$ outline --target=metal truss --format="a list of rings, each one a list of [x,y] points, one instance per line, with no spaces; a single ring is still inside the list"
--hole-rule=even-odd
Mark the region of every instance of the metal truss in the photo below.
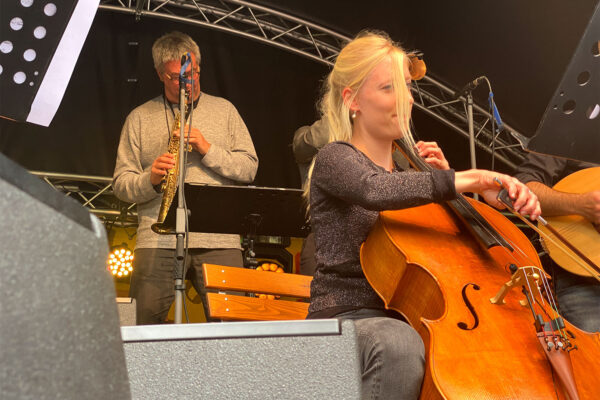
[[[117,199],[114,194],[112,188],[112,178],[86,175],[78,175],[58,173],[34,171],[29,172],[43,180],[56,190],[78,201],[92,213],[107,225],[112,224],[123,227],[137,226],[137,213],[135,204],[123,202]]]
[[[144,17],[154,17],[203,26],[223,31],[274,46],[310,59],[332,66],[340,50],[351,38],[285,13],[245,1],[233,0],[212,0],[208,1],[194,0],[102,0],[99,9],[134,14],[136,19]],[[443,123],[465,137],[469,138],[467,111],[464,101],[453,102],[455,91],[433,78],[427,76],[415,85],[415,107]],[[524,156],[521,144],[527,141],[526,137],[505,123],[502,132],[491,133],[490,112],[475,104],[473,112],[476,145],[481,149],[491,154],[494,148],[495,159],[514,169],[522,160]]]
[[[433,78],[426,76],[421,80],[416,82],[413,88],[414,106],[428,115],[438,120],[465,137],[469,139],[468,119],[466,101],[464,97],[456,98],[456,92]],[[473,120],[475,143],[479,148],[490,154],[494,152],[494,159],[503,163],[512,169],[516,169],[525,156],[522,143],[526,143],[529,139],[504,122],[501,131],[492,132],[491,123],[491,114],[479,105],[473,103]]]
[[[350,38],[310,22],[279,11],[245,1],[232,0],[100,0],[99,10],[131,14],[137,19],[148,17],[158,18],[201,26],[226,32],[276,47],[327,65],[332,66],[341,49]],[[58,190],[77,199],[105,222],[127,225],[136,224],[135,204],[127,204],[119,201],[112,193],[111,178],[104,177],[38,172],[33,172]],[[469,138],[467,109],[463,98],[456,102],[455,91],[433,78],[427,76],[414,84],[413,92],[416,108],[446,125],[465,137]],[[476,146],[491,154],[493,146],[495,159],[514,169],[524,157],[521,144],[529,139],[505,123],[502,132],[491,133],[491,114],[482,107],[474,104],[473,115]]]
[[[320,26],[290,15],[269,8],[244,1],[232,0],[123,0],[101,0],[99,10],[116,11],[135,15],[136,20],[142,17],[153,17],[202,26],[226,32],[277,47],[311,59],[315,61],[332,64],[340,49],[349,38]]]

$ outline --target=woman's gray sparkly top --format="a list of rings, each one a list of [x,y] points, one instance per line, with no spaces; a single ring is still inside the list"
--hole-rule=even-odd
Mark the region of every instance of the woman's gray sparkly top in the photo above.
[[[361,268],[359,256],[360,246],[366,239],[377,219],[380,211],[413,207],[433,202],[442,202],[456,198],[453,170],[434,170],[430,172],[402,171],[396,169],[390,172],[378,166],[352,144],[344,142],[333,142],[323,147],[317,154],[311,180],[310,195],[310,210],[312,229],[315,234],[317,267],[311,286],[311,300],[308,318],[328,318],[344,311],[360,308],[384,308],[383,303],[367,281]]]

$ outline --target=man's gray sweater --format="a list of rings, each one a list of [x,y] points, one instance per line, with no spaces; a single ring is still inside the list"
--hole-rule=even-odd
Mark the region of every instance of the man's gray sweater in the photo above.
[[[150,181],[150,174],[152,163],[157,157],[166,152],[170,133],[173,123],[173,112],[163,96],[159,96],[134,109],[127,118],[122,130],[113,179],[113,188],[117,197],[125,201],[137,203],[139,227],[137,233],[136,248],[175,248],[175,235],[156,235],[149,227],[156,221],[163,196],[155,191]],[[200,131],[212,146],[204,157],[195,151],[188,154],[186,182],[219,185],[230,185],[253,182],[258,166],[258,161],[251,137],[242,119],[235,108],[229,101],[203,93],[200,97],[197,105],[192,114],[192,126]],[[198,233],[191,233],[189,237],[189,248],[240,248],[239,235]]]

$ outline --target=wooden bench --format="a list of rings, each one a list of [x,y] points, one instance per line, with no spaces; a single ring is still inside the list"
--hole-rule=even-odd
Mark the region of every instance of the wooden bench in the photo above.
[[[305,319],[308,312],[308,303],[302,301],[310,298],[310,283],[313,277],[294,274],[259,271],[250,269],[230,267],[211,264],[203,264],[204,283],[207,289],[277,295],[286,297],[278,299],[267,299],[245,296],[241,294],[207,293],[209,313],[212,318],[224,320],[252,321],[271,320],[292,320]]]

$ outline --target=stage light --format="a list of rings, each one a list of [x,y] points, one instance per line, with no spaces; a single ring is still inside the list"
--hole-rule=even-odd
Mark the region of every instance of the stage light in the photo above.
[[[121,244],[123,245],[113,247],[107,261],[107,267],[113,276],[115,276],[118,278],[127,277],[133,270],[133,254],[128,248],[126,244]]]

